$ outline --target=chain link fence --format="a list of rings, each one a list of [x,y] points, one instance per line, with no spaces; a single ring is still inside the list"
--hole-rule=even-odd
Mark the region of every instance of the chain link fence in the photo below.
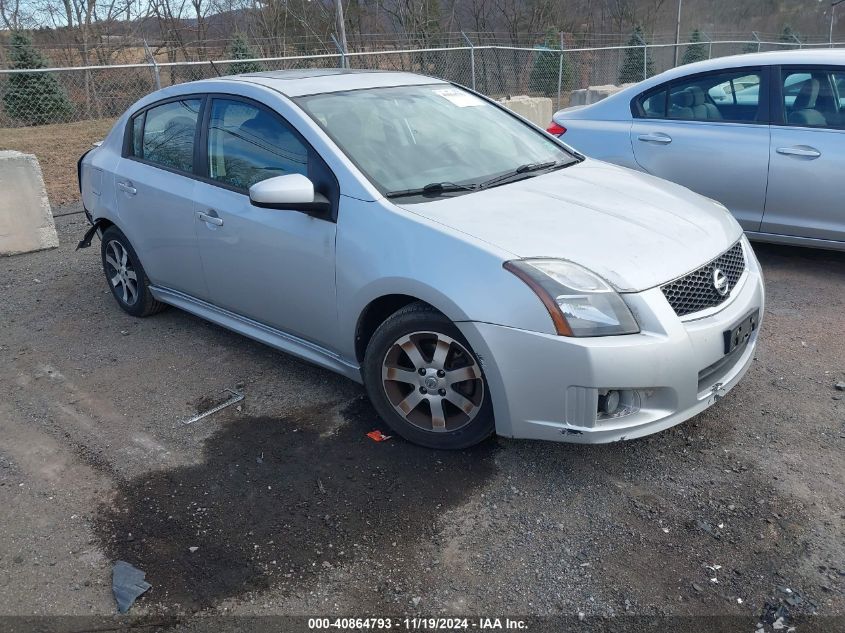
[[[0,129],[115,118],[139,98],[161,87],[227,74],[288,69],[330,68],[346,65],[354,69],[398,70],[420,73],[456,82],[493,97],[522,95],[551,97],[556,107],[568,106],[571,91],[591,86],[635,82],[674,66],[676,44],[586,48],[522,48],[499,46],[476,46],[332,54],[239,60],[139,64],[22,70],[0,69]],[[800,44],[737,40],[678,45],[678,60],[690,46],[698,46],[699,55],[714,57],[760,51],[798,48]],[[823,44],[803,44],[804,49]]]

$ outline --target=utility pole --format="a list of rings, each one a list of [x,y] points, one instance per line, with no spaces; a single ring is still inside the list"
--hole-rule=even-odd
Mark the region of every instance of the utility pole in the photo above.
[[[680,36],[681,20],[682,6],[683,0],[678,0],[678,9],[676,27],[676,32],[674,52],[674,66],[677,67],[679,59],[679,50]],[[838,0],[841,2],[842,0]]]
[[[345,25],[345,20],[343,10],[343,0],[335,0],[337,25],[340,38],[340,44],[344,52],[343,61],[344,67],[348,66],[346,55],[348,49]]]
[[[829,33],[829,43],[832,48],[833,42],[833,34],[835,19],[835,14],[836,6],[841,3],[845,0],[834,0],[831,4],[830,30]]]

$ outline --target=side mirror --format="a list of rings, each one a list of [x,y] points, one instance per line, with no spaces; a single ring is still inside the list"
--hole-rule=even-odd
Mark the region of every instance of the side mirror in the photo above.
[[[328,212],[331,206],[327,198],[319,193],[315,193],[313,184],[309,178],[300,174],[288,174],[263,180],[251,186],[249,190],[250,201],[255,206],[262,208],[299,211],[311,214],[322,214]]]

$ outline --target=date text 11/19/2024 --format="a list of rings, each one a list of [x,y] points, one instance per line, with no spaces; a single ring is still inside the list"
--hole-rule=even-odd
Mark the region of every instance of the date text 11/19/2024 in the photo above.
[[[527,630],[527,624],[524,620],[505,618],[465,618],[407,617],[401,618],[379,617],[363,618],[309,618],[308,623],[309,630],[409,630]]]

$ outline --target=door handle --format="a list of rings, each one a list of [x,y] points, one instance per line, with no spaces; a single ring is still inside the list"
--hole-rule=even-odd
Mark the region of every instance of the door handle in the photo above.
[[[672,142],[672,138],[668,135],[663,133],[653,133],[649,134],[643,134],[638,136],[639,141],[661,144],[668,144]]]
[[[777,153],[784,155],[788,155],[809,158],[817,158],[821,156],[821,152],[814,148],[809,146],[793,146],[789,147],[781,147],[776,149]]]
[[[120,189],[125,192],[131,195],[135,195],[137,193],[137,189],[134,187],[130,181],[125,182],[118,182],[117,184]]]
[[[210,224],[217,226],[222,226],[224,223],[223,219],[215,216],[209,215],[203,212],[197,212],[197,217],[201,220]]]

